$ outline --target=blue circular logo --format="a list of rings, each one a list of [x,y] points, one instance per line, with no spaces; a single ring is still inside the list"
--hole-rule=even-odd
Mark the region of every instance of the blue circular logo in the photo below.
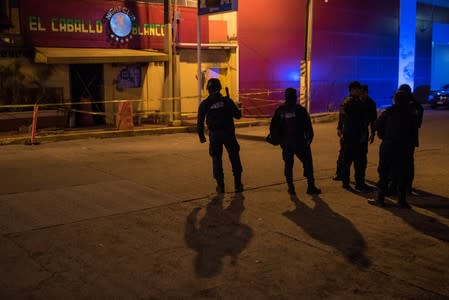
[[[122,12],[117,12],[111,17],[110,22],[110,27],[112,31],[116,36],[120,37],[124,37],[129,36],[132,30],[132,22],[129,16],[129,15],[126,14]]]

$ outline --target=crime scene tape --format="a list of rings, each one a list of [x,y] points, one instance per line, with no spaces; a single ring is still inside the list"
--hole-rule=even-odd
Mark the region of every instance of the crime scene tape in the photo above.
[[[100,104],[112,104],[128,102],[144,104],[177,100],[187,100],[191,99],[196,101],[198,99],[198,95],[191,95],[193,96],[173,97],[166,97],[155,99],[112,100],[94,101],[70,102],[47,103],[25,104],[14,104],[0,105],[0,111],[4,109],[13,109],[34,108],[36,104],[40,108],[50,108],[72,112],[95,115],[101,115],[105,116],[110,115],[115,115],[117,112],[106,112],[89,110],[74,108],[73,106]],[[273,94],[282,93],[284,89],[246,89],[252,91],[250,92],[240,93],[237,97],[245,102],[244,109],[251,109],[252,107],[259,108],[267,108],[279,105],[281,100],[277,99],[266,99],[259,96],[269,96]],[[163,112],[156,110],[138,110],[132,114],[136,116],[149,114],[156,115],[193,115],[198,112]]]

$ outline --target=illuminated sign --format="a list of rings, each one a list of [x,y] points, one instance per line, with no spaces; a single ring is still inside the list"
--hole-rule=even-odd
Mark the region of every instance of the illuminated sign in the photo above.
[[[238,1],[236,0],[199,0],[198,3],[198,15],[205,15],[233,11],[237,11],[238,5]]]
[[[54,3],[49,0],[27,0],[20,2],[20,18],[24,45],[32,47],[107,48],[116,47],[134,49],[164,49],[164,42],[166,29],[164,23],[164,5],[157,3],[152,3],[141,1],[133,1],[132,6],[113,4],[123,1],[99,0],[91,1],[63,0],[64,5],[45,5],[49,3]],[[186,7],[178,7],[183,16],[183,24],[178,27],[179,40],[185,42],[196,42],[195,20],[196,8]],[[204,41],[207,40],[208,33],[204,32]],[[201,20],[202,23],[207,24],[207,20]]]
[[[108,26],[108,36],[113,43],[119,43],[121,44],[126,43],[133,38],[133,26],[137,18],[125,7],[118,7],[109,9],[105,16],[106,22]]]
[[[46,22],[41,16],[29,16],[28,21],[28,30],[31,32],[48,32],[71,33],[78,33],[101,34],[104,32],[104,22],[100,20],[75,19],[71,18],[58,18],[54,17]],[[143,23],[145,24],[130,23],[121,14],[110,20],[113,24],[109,29],[114,36],[112,37],[124,38],[138,35],[143,36],[149,36],[164,37],[164,24],[153,24]]]
[[[94,33],[103,33],[103,22],[100,20],[89,20],[66,18],[51,18],[49,25],[45,24],[40,16],[29,16],[28,21],[28,28],[30,32],[37,31],[42,32],[46,32],[48,28],[52,32],[65,32]]]

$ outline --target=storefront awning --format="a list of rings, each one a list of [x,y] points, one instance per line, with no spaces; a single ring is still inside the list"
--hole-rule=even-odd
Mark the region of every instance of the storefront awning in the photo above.
[[[168,60],[168,54],[163,53],[150,50],[114,49],[88,48],[57,48],[35,47],[35,56],[34,60],[36,63],[55,64],[85,64],[94,63],[98,64],[107,63],[136,63],[143,62],[166,61]]]

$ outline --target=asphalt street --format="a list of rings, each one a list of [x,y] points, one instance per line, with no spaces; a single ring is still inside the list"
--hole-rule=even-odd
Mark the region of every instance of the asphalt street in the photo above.
[[[216,196],[207,144],[200,144],[196,135],[189,133],[98,139],[93,138],[56,142],[45,142],[36,146],[14,145],[0,146],[0,299],[347,299],[449,299],[449,159],[449,110],[425,111],[420,144],[415,156],[416,175],[414,195],[409,198],[412,209],[400,209],[392,198],[385,209],[367,205],[367,199],[375,195],[345,191],[340,183],[332,180],[339,146],[334,122],[314,123],[315,139],[312,145],[316,182],[324,193],[313,197],[305,193],[306,185],[300,162],[295,160],[296,197],[289,197],[284,180],[280,148],[266,144],[267,125],[238,128],[245,192],[234,195],[229,160],[224,155],[227,194],[222,197]],[[369,146],[367,178],[371,185],[376,183],[379,141]]]

